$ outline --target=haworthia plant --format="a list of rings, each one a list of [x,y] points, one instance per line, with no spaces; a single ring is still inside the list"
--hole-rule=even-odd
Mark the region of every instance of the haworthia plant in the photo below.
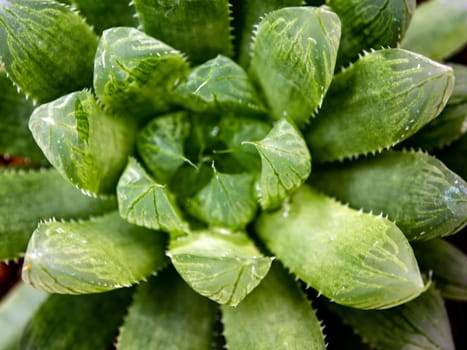
[[[330,167],[329,169],[315,172],[309,182],[318,188],[357,209],[362,208],[366,211],[386,215],[395,222],[410,240],[427,240],[442,236],[451,235],[462,229],[467,223],[467,183],[460,177],[448,169],[445,165],[435,158],[421,152],[391,151],[383,154],[359,160],[345,166]]]

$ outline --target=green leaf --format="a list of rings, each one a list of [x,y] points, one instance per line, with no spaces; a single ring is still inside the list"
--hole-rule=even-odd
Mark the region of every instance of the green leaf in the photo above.
[[[36,311],[46,299],[48,295],[42,291],[33,288],[23,283],[20,283],[12,289],[0,303],[0,328],[2,331],[2,337],[0,337],[0,349],[5,350],[11,350],[18,349],[22,332],[29,321],[33,316]]]
[[[381,309],[395,306],[414,298],[422,292],[424,287],[413,252],[406,238],[396,225],[386,219],[362,213],[348,208],[316,192],[304,184],[299,190],[289,205],[273,213],[262,213],[255,225],[260,238],[273,253],[299,278],[306,282],[323,295],[340,304],[363,309]]]
[[[149,0],[134,0],[133,3],[143,30],[150,35],[170,44],[187,54],[193,63],[201,63],[220,54],[230,57],[232,50],[230,27],[230,19],[229,2],[225,0],[213,0],[209,1],[199,0],[183,0],[171,1]]]
[[[52,102],[39,106],[32,114],[29,122],[29,126],[37,143],[53,166],[66,178],[77,187],[93,195],[114,193],[118,179],[126,163],[128,156],[132,151],[136,130],[132,123],[106,113],[99,107],[93,95],[87,91],[81,91],[64,96]]]
[[[30,237],[39,221],[54,217],[58,219],[87,218],[92,215],[98,215],[115,209],[117,205],[114,196],[103,199],[92,198],[84,195],[65,180],[53,169],[36,171],[21,172],[10,170],[0,170],[0,260],[19,258],[25,251]]]
[[[189,109],[196,112],[227,113],[236,113],[244,115],[253,114],[264,114],[266,110],[259,98],[253,85],[249,80],[247,74],[240,66],[230,59],[219,54],[216,58],[210,60],[195,68],[190,74],[187,81],[179,85],[176,89],[177,98],[180,104]]]
[[[166,242],[165,235],[132,225],[121,219],[116,212],[98,218],[80,222],[58,222],[53,220],[41,223],[33,233],[26,252],[22,274],[23,280],[39,289],[53,293],[72,294],[81,294],[102,292],[131,285],[145,279],[152,274],[166,266],[166,260],[164,254]]]
[[[425,55],[435,60],[443,60],[451,56],[459,50],[463,48],[467,42],[467,8],[465,5],[465,0],[431,0],[418,6],[415,12],[410,26],[402,43],[402,47]]]
[[[196,292],[213,300],[218,303],[234,306],[238,305],[246,295],[254,289],[268,273],[272,259],[263,256],[245,234],[241,232],[227,234],[207,231],[196,231],[191,234],[177,240],[172,240],[168,254],[175,268],[182,277]]]
[[[81,17],[69,7],[52,0],[5,0],[0,3],[0,55],[7,71],[13,81],[28,95],[40,102],[50,101],[66,93],[89,86],[92,81],[93,59],[97,44],[97,37]]]
[[[308,302],[299,289],[297,285],[293,280],[279,264],[275,263],[262,283],[236,307],[222,306],[224,329],[228,349],[235,350],[301,349],[317,350],[326,348],[320,324]]]
[[[144,169],[134,158],[130,158],[127,166],[119,181],[117,188],[117,195],[118,199],[120,216],[129,222],[134,224],[155,230],[162,230],[175,235],[186,233],[190,230],[188,224],[184,219],[172,195],[166,186],[156,182],[146,173]]]
[[[449,169],[437,159],[421,152],[391,151],[380,155],[359,160],[312,174],[309,182],[316,187],[343,202],[347,202],[356,209],[362,208],[366,211],[377,213],[381,212],[395,222],[409,240],[427,240],[456,233],[467,224],[467,183]]]
[[[213,226],[226,227],[233,229],[242,229],[254,218],[257,207],[257,203],[254,192],[254,176],[248,173],[230,174],[218,172],[213,164],[214,173],[209,183],[198,192],[194,197],[189,199],[187,204],[187,208],[192,215],[208,224]]]
[[[256,189],[260,204],[263,209],[275,209],[280,206],[285,199],[299,188],[309,175],[311,171],[311,157],[307,147],[300,133],[290,122],[285,119],[281,119],[275,123],[272,129],[265,138],[259,141],[245,141],[244,144],[251,144],[255,146],[261,157],[261,163],[262,165],[261,174],[257,182]]]
[[[332,79],[340,36],[340,22],[337,15],[323,7],[319,8],[307,7],[291,7],[274,11],[265,16],[259,24],[252,48],[251,73],[254,78],[259,84],[271,109],[272,116],[276,119],[288,117],[301,126],[306,123],[314,112],[320,105]]]
[[[41,349],[54,350],[61,350],[106,349],[113,341],[117,327],[121,324],[131,297],[132,289],[125,289],[103,294],[74,296],[52,295],[40,308],[30,323],[23,337],[20,349],[25,350]]]
[[[410,349],[442,350],[455,350],[454,346],[448,316],[440,293],[432,287],[417,298],[403,305],[388,310],[364,311],[332,305],[332,309],[348,324],[368,342],[378,349],[385,350]]]
[[[379,49],[386,47],[396,47],[404,36],[407,29],[416,6],[416,0],[337,0],[327,0],[326,3],[330,6],[331,10],[338,14],[342,22],[342,36],[339,48],[336,66],[340,67],[358,59],[359,54],[362,54],[364,50]]]
[[[137,140],[137,150],[143,161],[145,166],[155,178],[163,183],[168,183],[176,172],[185,162],[191,163],[184,155],[184,145],[190,133],[191,125],[190,120],[185,112],[176,112],[155,118],[145,126],[139,134]]]
[[[151,278],[148,282],[138,287],[132,304],[121,328],[117,346],[117,350],[163,349],[172,350],[211,349],[213,330],[216,313],[216,308],[214,303],[196,293],[179,278],[173,270],[163,272],[158,278]]]
[[[346,70],[336,75],[317,118],[313,121],[305,135],[314,158],[317,162],[331,161],[388,148],[409,137],[438,115],[444,107],[452,91],[454,80],[452,69],[414,53],[399,49],[384,49],[364,56]]]
[[[421,147],[424,149],[431,149],[444,147],[463,136],[467,131],[467,66],[456,64],[450,64],[454,71],[455,81],[453,91],[448,101],[446,106],[439,116],[426,125],[418,132],[407,140],[406,145],[414,147]]]
[[[456,300],[467,301],[467,257],[459,248],[444,240],[440,239],[436,239],[425,242],[417,242],[413,247],[418,262],[421,269],[427,271],[431,271],[435,285],[440,291],[444,298],[452,299]]]
[[[99,100],[112,112],[123,115],[129,119],[137,120],[141,124],[145,122],[156,113],[165,112],[170,108],[173,98],[173,90],[176,84],[188,74],[188,65],[181,53],[162,42],[153,38],[134,28],[126,27],[106,29],[100,40],[95,57],[94,72],[94,89]]]

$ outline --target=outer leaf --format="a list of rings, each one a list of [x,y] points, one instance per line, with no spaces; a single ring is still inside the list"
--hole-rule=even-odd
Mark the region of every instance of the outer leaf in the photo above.
[[[336,75],[319,115],[310,127],[306,135],[313,157],[320,162],[341,159],[390,147],[412,135],[439,114],[444,107],[452,91],[454,79],[452,69],[414,53],[399,49],[386,49],[371,53],[360,59],[348,69]]]
[[[416,6],[416,0],[327,0],[326,2],[334,12],[338,14],[342,22],[342,37],[339,48],[336,66],[340,67],[358,59],[358,55],[364,50],[379,49],[385,47],[396,47],[404,36],[407,29]]]
[[[139,134],[137,140],[137,149],[139,154],[143,160],[146,167],[157,180],[163,183],[169,182],[180,167],[186,162],[190,162],[184,155],[184,144],[189,135],[191,127],[190,121],[185,112],[177,112],[155,118],[145,126]]]
[[[423,4],[420,4],[415,11],[412,22],[402,43],[402,47],[421,53],[435,60],[442,60],[449,57],[464,46],[467,42],[467,8],[465,5],[465,0],[431,0]]]
[[[126,289],[103,294],[80,296],[53,295],[43,304],[30,323],[23,337],[21,349],[28,350],[38,349],[59,350],[106,349],[115,336],[115,331],[123,318],[131,298],[131,289]]]
[[[190,288],[176,275],[174,271],[170,270],[138,287],[134,300],[119,334],[118,350],[160,349],[173,350],[211,349],[211,344],[216,311],[214,303],[196,293]]]
[[[24,172],[8,171],[0,171],[0,260],[19,258],[25,252],[29,238],[40,220],[44,220],[53,217],[59,219],[86,218],[92,215],[98,215],[115,209],[117,205],[114,196],[103,199],[92,198],[84,195],[65,180],[54,169]]]
[[[124,172],[119,181],[117,188],[117,192],[120,216],[129,222],[134,224],[156,230],[162,230],[170,233],[176,235],[185,233],[189,231],[188,223],[184,219],[172,195],[165,185],[158,184],[147,174],[139,163],[134,158],[130,158],[129,162]]]
[[[213,165],[214,174],[209,183],[188,202],[188,209],[192,215],[205,222],[210,225],[223,227],[227,227],[233,229],[242,229],[253,219],[256,212],[257,205],[254,192],[254,175],[246,173],[234,174],[229,174],[218,172]]]
[[[80,16],[68,7],[55,1],[47,0],[5,0],[0,2],[0,55],[12,80],[32,98],[41,102],[46,102],[54,99],[66,93],[89,86],[92,80],[92,70],[93,58],[97,44],[97,37]]]
[[[307,121],[320,104],[330,84],[333,75],[336,56],[340,38],[340,22],[338,16],[325,8],[301,7],[292,7],[278,10],[270,13],[260,22],[252,48],[251,73],[261,87],[271,109],[272,115],[276,120],[287,116],[302,126]]]
[[[232,52],[230,36],[229,4],[227,0],[212,0],[207,2],[203,0],[186,0],[170,1],[148,0],[134,0],[133,2],[140,22],[144,31],[150,35],[169,43],[179,50],[186,52],[194,63],[200,63],[219,54],[230,56]]]
[[[222,306],[226,342],[229,349],[237,350],[300,349],[326,349],[320,324],[307,301],[301,293],[298,287],[287,273],[276,263],[272,267],[270,272],[261,284],[236,308]]]
[[[383,214],[388,215],[406,235],[409,240],[427,240],[456,233],[467,224],[467,183],[436,159],[420,152],[388,152],[374,157],[360,160],[327,171],[317,172],[311,177],[310,181],[313,185],[344,202],[348,202],[352,207]]]
[[[78,294],[102,292],[131,285],[144,279],[165,266],[166,262],[164,255],[165,239],[163,235],[127,223],[121,219],[116,212],[90,221],[78,222],[59,222],[51,221],[40,224],[31,237],[26,254],[22,274],[23,280],[39,289],[53,293]]]
[[[444,298],[467,301],[467,256],[460,250],[453,245],[446,241],[441,239],[437,239],[419,243],[413,245],[414,251],[421,269],[432,272],[436,287],[440,290]]]
[[[134,28],[123,27],[109,29],[103,32],[95,57],[94,72],[94,89],[99,100],[111,111],[136,119],[141,123],[146,121],[156,113],[167,111],[172,103],[172,91],[176,83],[188,73],[188,65],[181,53],[162,42],[153,38]]]
[[[179,85],[176,90],[177,96],[180,103],[185,107],[196,112],[230,113],[249,114],[255,114],[267,112],[259,98],[252,83],[250,82],[246,72],[232,60],[219,54],[217,57],[208,61],[194,69],[189,76],[187,81]]]
[[[22,332],[26,325],[43,302],[44,302],[48,295],[43,292],[33,288],[25,284],[21,283],[14,287],[0,303],[0,328],[2,331],[2,337],[0,337],[0,348],[3,350],[13,350],[18,348]]]
[[[415,299],[403,305],[388,310],[378,311],[365,311],[335,306],[331,307],[347,323],[351,325],[357,332],[377,349],[388,350],[409,349],[444,350],[455,350],[452,338],[448,316],[440,293],[432,287]]]
[[[199,231],[177,240],[172,240],[168,255],[171,259],[174,266],[185,281],[198,293],[219,303],[234,306],[238,305],[243,298],[255,288],[268,273],[271,263],[271,259],[263,256],[248,238],[245,233],[234,233],[226,234],[203,231]]]
[[[70,94],[37,108],[31,116],[29,126],[36,141],[50,162],[62,175],[79,188],[92,194],[113,194],[119,177],[133,148],[135,129],[134,125],[121,119],[108,114],[98,106],[92,94],[86,91],[81,91]]]
[[[285,118],[275,123],[273,128],[266,137],[259,141],[251,142],[244,142],[244,144],[250,144],[254,145],[260,154],[262,167],[261,174],[256,187],[261,207],[264,209],[274,209],[280,206],[286,197],[292,194],[304,182],[311,172],[311,157],[307,147],[299,131],[289,122]]]
[[[381,217],[373,216],[352,210],[316,192],[306,185],[300,188],[289,207],[273,213],[262,213],[256,225],[259,236],[279,259],[297,276],[327,297],[340,304],[363,309],[381,309],[395,306],[412,299],[422,292],[424,287],[412,249],[401,231],[391,222]]]

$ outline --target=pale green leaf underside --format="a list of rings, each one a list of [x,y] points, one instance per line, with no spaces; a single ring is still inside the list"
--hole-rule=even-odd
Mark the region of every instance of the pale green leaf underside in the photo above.
[[[81,91],[66,95],[52,102],[39,106],[32,114],[29,123],[29,127],[37,143],[53,166],[66,178],[73,184],[84,191],[94,195],[105,194],[113,194],[121,172],[126,164],[128,155],[132,152],[135,129],[134,124],[106,113],[98,105],[93,95],[87,91]]]
[[[130,158],[128,164],[119,181],[117,188],[117,195],[120,215],[129,222],[134,224],[155,230],[162,230],[170,233],[176,235],[185,233],[189,231],[188,223],[183,218],[182,214],[176,204],[175,199],[167,187],[156,182],[146,173],[144,169],[134,158]]]
[[[251,144],[255,146],[261,157],[261,173],[257,182],[256,189],[260,204],[263,209],[274,209],[280,206],[285,199],[299,188],[309,175],[311,171],[311,156],[301,134],[290,122],[285,119],[281,119],[275,123],[271,131],[261,140],[252,142],[248,141],[243,142],[246,145]]]
[[[348,203],[355,209],[363,209],[377,214],[382,213],[394,221],[409,240],[427,240],[456,233],[467,224],[467,183],[460,177],[451,171],[441,162],[435,158],[421,152],[409,151],[391,151],[373,157],[365,158],[322,171],[316,171],[310,178],[310,183],[325,192],[343,202]]]
[[[23,280],[39,289],[53,293],[72,294],[81,294],[102,292],[131,285],[145,279],[165,266],[167,262],[164,253],[167,238],[162,234],[129,224],[120,218],[117,212],[88,221],[74,222],[59,222],[53,221],[41,223],[34,232],[27,249],[22,274]]]
[[[168,254],[174,266],[185,281],[198,293],[219,303],[234,306],[238,305],[246,295],[254,289],[268,273],[271,263],[271,259],[262,255],[244,233],[234,233],[226,234],[204,231],[197,231],[185,237],[172,241]]]
[[[117,350],[130,350],[153,349],[175,350],[210,349],[212,339],[216,310],[215,304],[193,291],[171,268],[138,287],[119,334],[117,345]]]
[[[271,109],[272,116],[276,119],[287,117],[293,120],[300,125],[306,123],[320,104],[331,82],[340,38],[340,22],[337,15],[323,7],[319,8],[309,7],[290,7],[268,13],[259,24],[253,43],[250,70],[253,77],[259,84]]]
[[[418,349],[431,350],[455,350],[448,317],[442,297],[438,291],[431,287],[415,299],[403,305],[386,310],[378,310],[364,311],[333,305],[332,309],[336,311],[338,315],[368,342],[378,349],[385,350],[403,349],[414,350]]]
[[[438,115],[444,107],[451,93],[454,81],[452,69],[414,53],[400,49],[384,49],[368,54],[344,71],[336,75],[317,118],[311,123],[305,135],[314,159],[320,162],[337,160],[376,151],[390,147],[409,137]]]
[[[222,306],[224,332],[228,349],[235,350],[286,350],[295,349],[322,350],[326,348],[320,324],[308,302],[299,289],[292,276],[288,274],[278,263],[274,263],[271,270],[261,284],[236,307]]]
[[[53,169],[46,170],[21,172],[9,169],[0,171],[0,260],[15,259],[21,256],[25,251],[29,240],[39,221],[54,217],[58,219],[87,218],[92,215],[98,215],[116,209],[117,205],[114,196],[103,199],[92,198],[84,195],[70,184],[57,172]]]
[[[445,240],[437,239],[425,242],[421,242],[413,245],[414,251],[421,269],[427,271],[431,271],[436,288],[439,289],[444,298],[467,301],[467,256],[458,248]]]
[[[256,224],[257,232],[264,243],[293,273],[325,296],[340,304],[363,309],[381,309],[398,305],[415,297],[423,291],[424,285],[412,250],[406,238],[396,225],[386,219],[362,213],[348,208],[316,192],[308,186],[304,185],[299,190],[288,206],[273,213],[263,213]]]

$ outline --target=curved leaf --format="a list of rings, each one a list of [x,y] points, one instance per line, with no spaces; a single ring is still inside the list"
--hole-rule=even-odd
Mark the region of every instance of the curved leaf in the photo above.
[[[66,93],[89,86],[92,81],[93,59],[97,44],[97,38],[88,24],[75,12],[69,7],[52,0],[6,0],[0,2],[0,55],[11,78],[24,92],[35,100],[42,102],[50,101]]]
[[[80,222],[60,222],[52,221],[41,223],[34,232],[27,249],[22,274],[23,280],[39,289],[53,293],[72,294],[98,293],[131,285],[143,280],[166,265],[164,253],[166,238],[160,233],[153,232],[127,223],[119,217],[118,213],[113,213],[98,218]]]
[[[133,224],[146,227],[155,230],[162,230],[170,233],[176,235],[185,233],[189,231],[188,223],[184,220],[182,215],[175,202],[175,200],[165,185],[159,184],[152,180],[142,167],[134,158],[130,158],[127,166],[119,181],[117,188],[117,194],[120,214],[122,218]]]
[[[274,11],[265,16],[259,24],[252,48],[251,73],[261,87],[275,119],[288,117],[301,126],[306,123],[321,103],[332,79],[340,36],[340,22],[338,16],[325,8],[301,7],[291,7]]]
[[[289,206],[273,213],[263,213],[255,225],[260,238],[273,253],[297,276],[327,297],[340,304],[363,309],[381,309],[395,306],[414,298],[422,292],[424,287],[413,252],[406,238],[396,225],[384,218],[368,215],[348,208],[316,192],[304,184],[298,191]]]
[[[452,91],[454,80],[452,69],[414,53],[399,49],[386,49],[373,52],[363,57],[346,70],[336,75],[319,114],[307,131],[306,137],[314,158],[320,162],[337,160],[388,148],[409,137],[438,115],[444,107]]]
[[[134,125],[119,118],[108,114],[99,107],[93,95],[87,91],[81,91],[64,96],[50,103],[39,106],[32,114],[29,122],[29,126],[36,141],[50,162],[62,175],[79,188],[94,195],[103,194],[113,194],[119,177],[133,148],[133,141],[136,133]]]
[[[271,259],[263,256],[248,238],[245,233],[232,233],[226,234],[204,231],[198,231],[177,240],[172,240],[168,254],[175,268],[185,281],[198,293],[219,303],[234,306],[238,305],[244,297],[254,289],[268,273],[271,263]]]

